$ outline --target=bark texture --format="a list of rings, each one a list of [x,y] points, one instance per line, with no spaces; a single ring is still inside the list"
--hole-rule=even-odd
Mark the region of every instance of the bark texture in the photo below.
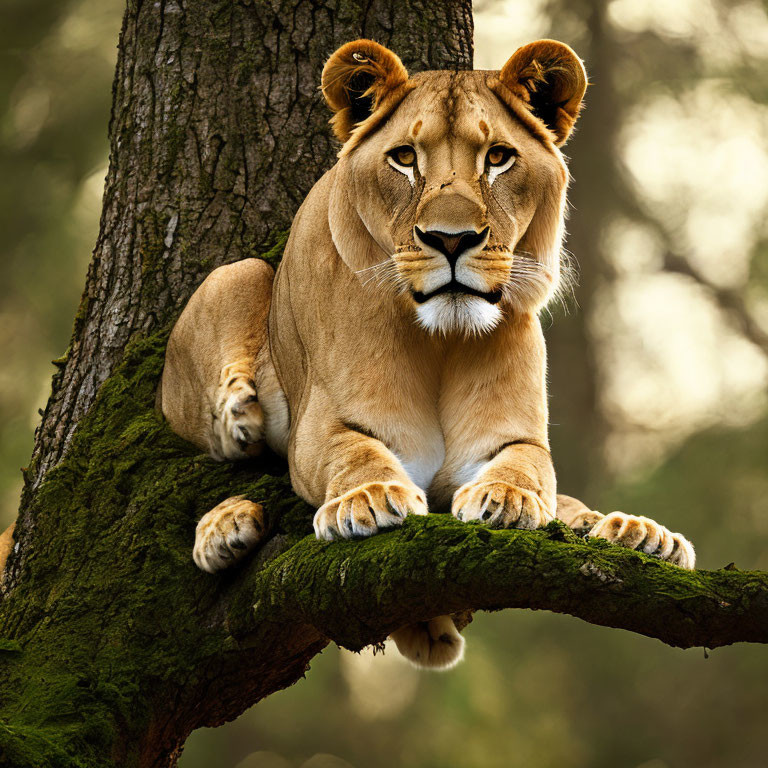
[[[78,423],[135,332],[149,332],[173,319],[198,284],[216,266],[263,253],[289,225],[296,210],[316,179],[334,163],[338,146],[327,126],[329,113],[318,90],[322,65],[335,48],[358,37],[371,37],[396,51],[410,71],[472,67],[472,21],[470,0],[431,3],[426,0],[284,0],[270,3],[260,0],[205,2],[201,0],[129,0],[121,34],[110,129],[111,153],[99,235],[70,349],[58,363],[61,368],[38,433],[28,477],[33,489],[63,455]]]
[[[768,642],[767,575],[732,571],[693,574],[602,543],[584,543],[557,523],[540,532],[497,532],[439,517],[407,521],[402,529],[364,542],[321,544],[308,535],[312,511],[291,492],[284,464],[276,460],[218,465],[171,434],[153,408],[168,331],[185,301],[211,268],[259,253],[276,260],[295,208],[335,153],[317,87],[322,63],[337,45],[359,36],[373,37],[397,51],[411,70],[471,66],[471,9],[468,0],[341,2],[132,2],[125,13],[114,93],[111,158],[100,234],[69,351],[62,360],[37,439],[0,606],[0,766],[172,766],[191,730],[232,719],[257,700],[300,679],[313,656],[332,640],[353,649],[379,641],[401,624],[468,609],[545,608],[655,636],[671,644],[716,646],[740,640]],[[197,571],[190,557],[196,519],[234,493],[261,501],[269,514],[274,536],[243,568],[215,577]]]

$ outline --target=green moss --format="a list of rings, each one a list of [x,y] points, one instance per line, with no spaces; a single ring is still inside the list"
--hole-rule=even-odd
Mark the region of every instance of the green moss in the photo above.
[[[56,768],[86,768],[89,764],[66,752],[59,744],[60,736],[59,728],[54,729],[19,727],[13,727],[0,723],[0,765],[12,767],[21,766],[56,766]]]
[[[267,245],[267,250],[260,256],[266,261],[276,270],[280,262],[290,233],[289,229],[276,233],[272,242]]]
[[[142,275],[151,275],[155,273],[165,250],[164,239],[166,230],[170,217],[161,217],[152,208],[146,208],[137,218],[138,236],[140,251]]]
[[[46,766],[109,764],[112,745],[136,743],[158,696],[177,690],[179,680],[195,681],[210,662],[216,664],[227,635],[222,628],[201,627],[196,617],[219,600],[228,580],[208,576],[194,566],[191,556],[196,520],[227,496],[241,494],[263,503],[275,517],[283,511],[295,537],[311,530],[311,510],[293,495],[284,462],[275,457],[240,463],[216,463],[173,434],[153,407],[162,366],[169,327],[150,336],[135,338],[78,429],[65,459],[48,474],[36,497],[32,511],[35,523],[34,549],[26,551],[18,588],[0,606],[0,757],[0,764]],[[18,741],[22,734],[28,754],[22,758]],[[62,760],[61,755],[77,755],[80,762]]]
[[[90,304],[90,299],[86,292],[84,293],[81,298],[74,320],[74,327],[76,332],[79,328],[85,322]]]
[[[15,640],[11,640],[4,638],[0,638],[0,653],[14,653],[21,652],[22,648],[19,642]]]

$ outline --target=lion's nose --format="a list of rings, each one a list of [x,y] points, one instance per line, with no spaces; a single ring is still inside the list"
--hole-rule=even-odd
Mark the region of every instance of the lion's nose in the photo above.
[[[489,232],[489,226],[478,232],[471,230],[454,233],[448,233],[436,230],[422,231],[417,225],[414,230],[417,241],[418,241],[437,250],[444,255],[452,266],[464,252],[480,245],[487,239]]]

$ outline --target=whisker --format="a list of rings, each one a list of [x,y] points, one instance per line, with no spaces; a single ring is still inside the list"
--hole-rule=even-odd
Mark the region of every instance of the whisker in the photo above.
[[[396,264],[390,258],[380,263],[364,269],[356,271],[356,274],[367,272],[372,273],[361,282],[364,288],[370,285],[383,289],[392,288],[397,293],[401,292],[406,287],[404,279],[400,274]]]
[[[381,262],[372,266],[367,267],[359,270],[356,270],[355,274],[360,274],[367,271],[374,270],[391,263],[391,258],[388,258]]]

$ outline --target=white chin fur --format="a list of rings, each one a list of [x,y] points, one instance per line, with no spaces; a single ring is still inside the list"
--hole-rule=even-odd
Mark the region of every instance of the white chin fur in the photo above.
[[[489,332],[497,326],[502,317],[502,312],[499,307],[477,296],[457,294],[443,294],[432,298],[417,307],[418,320],[422,327],[431,332],[449,333],[454,332],[462,332],[468,335],[477,335]]]

